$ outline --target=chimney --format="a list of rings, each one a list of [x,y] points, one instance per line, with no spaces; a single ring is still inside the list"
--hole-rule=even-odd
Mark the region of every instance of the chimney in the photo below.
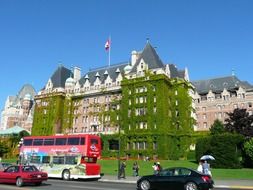
[[[75,81],[79,81],[81,78],[81,69],[78,67],[74,67],[74,77]]]
[[[138,54],[137,51],[133,50],[135,51],[132,51],[131,56],[131,66],[134,66],[138,58]]]

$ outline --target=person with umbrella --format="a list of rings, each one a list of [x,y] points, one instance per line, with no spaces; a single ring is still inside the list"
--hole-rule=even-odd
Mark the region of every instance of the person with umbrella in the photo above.
[[[213,156],[209,155],[205,155],[201,157],[200,160],[204,160],[203,167],[203,173],[208,175],[212,176],[210,169],[210,164],[206,161],[209,160],[215,160],[215,158]]]

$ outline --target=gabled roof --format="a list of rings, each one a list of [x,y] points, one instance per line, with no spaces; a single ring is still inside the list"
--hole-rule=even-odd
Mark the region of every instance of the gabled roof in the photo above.
[[[0,131],[0,135],[9,135],[18,134],[23,131],[27,131],[23,128],[18,126],[14,126],[14,127],[9,128],[5,130]]]
[[[101,83],[104,83],[105,79],[106,81],[107,76],[111,76],[109,77],[113,80],[111,81],[115,81],[119,74],[118,70],[120,73],[124,73],[124,67],[128,65],[128,62],[124,62],[116,65],[113,65],[105,67],[95,69],[90,71],[83,76],[79,81],[82,86],[84,84],[87,77],[88,75],[89,81],[92,85],[94,83],[96,79],[96,75],[98,76],[99,74],[99,78],[101,81]],[[106,73],[105,75],[105,71],[107,71]]]
[[[146,64],[148,64],[148,68],[150,69],[163,68],[164,66],[164,65],[160,59],[154,48],[153,48],[149,42],[148,41],[144,49],[141,53],[138,59],[132,69],[130,73],[136,72],[137,70],[137,66],[140,62],[143,59]]]
[[[228,76],[226,77],[215,78],[211,79],[203,80],[192,81],[193,86],[195,87],[197,92],[200,94],[204,94],[209,92],[209,90],[211,90],[215,93],[216,92],[222,92],[225,87],[228,91],[236,90],[240,87],[247,89],[252,88],[253,86],[249,84],[250,83],[244,81],[240,81],[236,76]]]
[[[51,82],[52,80],[53,86],[54,88],[61,87],[65,88],[65,83],[66,79],[70,77],[71,75],[72,77],[72,73],[71,70],[70,70],[66,68],[62,65],[60,65],[51,77]]]

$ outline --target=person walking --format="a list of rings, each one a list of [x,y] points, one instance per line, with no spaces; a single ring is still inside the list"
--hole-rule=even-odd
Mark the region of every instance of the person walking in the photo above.
[[[125,175],[126,162],[124,161],[122,161],[120,167],[120,178],[124,178],[125,179],[126,178]]]
[[[132,167],[133,171],[133,176],[137,177],[138,175],[139,177],[139,166],[137,162],[135,161],[133,164],[133,169]]]
[[[208,175],[212,176],[211,173],[210,168],[210,164],[208,164],[206,160],[205,160],[203,164],[203,173]]]
[[[160,162],[155,163],[157,164],[157,169],[158,173],[162,170],[162,166],[161,166]]]
[[[203,173],[203,161],[200,160],[199,163],[197,170],[198,172]]]
[[[158,167],[156,162],[154,162],[153,167],[152,165],[154,175],[158,174]]]

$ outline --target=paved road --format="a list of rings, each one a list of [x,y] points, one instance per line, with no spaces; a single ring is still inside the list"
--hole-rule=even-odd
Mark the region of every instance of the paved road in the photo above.
[[[123,183],[100,182],[96,181],[66,181],[51,179],[48,180],[48,181],[44,183],[40,186],[28,185],[21,188],[19,188],[14,185],[8,185],[0,184],[0,190],[136,190],[136,186],[135,184]],[[227,188],[216,188],[213,190],[230,190]],[[238,189],[234,189],[232,190],[236,190]]]

